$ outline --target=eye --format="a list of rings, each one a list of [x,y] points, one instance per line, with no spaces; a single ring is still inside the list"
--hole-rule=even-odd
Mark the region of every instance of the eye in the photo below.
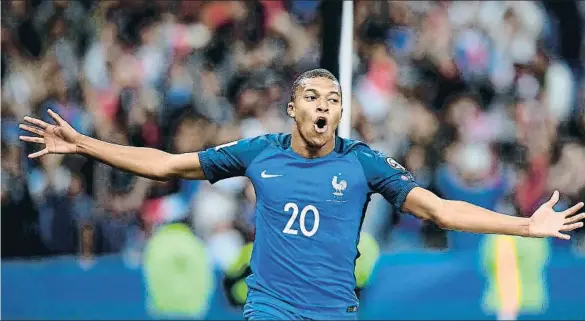
[[[306,99],[309,101],[314,101],[316,98],[317,97],[313,95],[310,95],[306,96]]]
[[[338,103],[339,101],[339,99],[335,98],[330,98],[329,101],[334,103]]]

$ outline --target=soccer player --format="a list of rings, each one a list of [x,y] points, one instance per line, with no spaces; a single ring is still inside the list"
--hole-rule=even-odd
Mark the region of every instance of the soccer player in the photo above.
[[[479,233],[505,234],[532,237],[556,237],[567,240],[571,237],[563,233],[581,227],[585,213],[574,215],[584,204],[580,203],[562,212],[554,212],[553,207],[560,197],[558,191],[529,218],[515,217],[497,213],[463,202],[442,199],[418,185],[407,170],[391,158],[371,149],[362,142],[338,137],[334,134],[342,115],[342,94],[338,80],[327,70],[317,69],[302,73],[294,82],[286,113],[294,120],[291,134],[270,134],[234,142],[199,152],[180,154],[170,154],[159,150],[110,144],[78,133],[56,113],[49,111],[55,125],[27,116],[19,127],[37,135],[20,137],[22,141],[43,144],[45,148],[28,156],[34,158],[50,153],[76,153],[86,155],[117,168],[156,180],[164,180],[175,177],[201,180],[206,179],[212,183],[235,176],[247,176],[254,184],[256,195],[256,231],[251,263],[252,275],[246,280],[249,290],[243,316],[249,320],[303,319],[353,319],[357,318],[358,302],[355,292],[354,264],[358,255],[357,247],[360,229],[371,193],[380,193],[396,208],[425,220],[433,220],[444,228]]]

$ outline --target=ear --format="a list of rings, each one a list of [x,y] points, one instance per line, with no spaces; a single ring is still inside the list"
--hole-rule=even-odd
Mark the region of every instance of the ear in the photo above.
[[[290,102],[289,102],[287,106],[287,113],[289,116],[290,117],[294,119],[295,117],[295,110],[294,103]]]

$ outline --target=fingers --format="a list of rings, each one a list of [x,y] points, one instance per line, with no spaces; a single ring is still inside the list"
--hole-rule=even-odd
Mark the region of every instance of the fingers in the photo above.
[[[562,212],[562,214],[566,217],[571,215],[575,213],[585,205],[583,204],[585,203],[581,202]]]
[[[28,116],[24,116],[24,121],[31,123],[43,129],[45,129],[50,126],[49,125],[49,124],[39,119],[33,118]]]
[[[551,198],[546,204],[552,208],[558,201],[559,199],[559,192],[556,190],[555,189]]]
[[[560,230],[561,231],[565,232],[569,231],[572,231],[576,229],[580,228],[584,225],[583,224],[582,222],[572,223],[574,224],[563,225]]]
[[[42,150],[28,155],[29,158],[34,159],[32,158],[37,158],[42,156],[48,154],[48,150],[49,149],[45,148]]]
[[[39,119],[27,116],[24,116],[24,121],[35,125],[43,129],[45,129],[51,125]],[[67,124],[59,115],[50,109],[48,109],[48,113],[55,121],[58,125],[63,125]],[[33,127],[28,126],[28,129],[25,129],[38,134],[38,133],[29,129]],[[26,128],[20,127],[24,129]]]
[[[30,142],[35,143],[44,144],[44,138],[40,137],[23,136],[19,136],[19,139],[26,142]]]
[[[24,124],[19,124],[19,128],[44,137],[44,131],[38,128],[34,127]],[[44,144],[45,142],[43,137],[19,136],[19,139],[26,142],[30,142],[35,143]],[[36,125],[43,128],[47,128],[48,124],[40,120],[29,117],[24,117],[25,121],[27,121]],[[33,159],[44,155],[48,153],[48,149],[46,147],[42,150],[28,155],[29,158]]]
[[[566,234],[560,233],[556,233],[555,236],[556,237],[560,239],[566,240],[570,240],[571,238],[571,236]]]
[[[30,132],[36,134],[40,136],[44,136],[44,131],[38,128],[26,125],[27,124],[21,124],[20,123],[19,128]]]
[[[569,217],[565,219],[565,224],[568,224],[580,221],[585,219],[585,213],[580,213],[580,214],[572,216]]]
[[[48,112],[50,116],[54,119],[57,124],[62,125],[66,124],[66,123],[58,114],[54,112],[50,109],[48,109]]]

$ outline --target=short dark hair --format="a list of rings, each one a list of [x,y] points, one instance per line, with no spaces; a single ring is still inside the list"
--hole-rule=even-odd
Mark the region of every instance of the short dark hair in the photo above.
[[[325,69],[320,68],[316,69],[309,70],[304,72],[296,78],[292,85],[290,98],[290,102],[294,102],[296,98],[297,91],[302,82],[307,79],[320,78],[326,78],[338,83],[339,84],[338,79],[329,71]],[[341,95],[341,86],[340,88],[340,97]]]

